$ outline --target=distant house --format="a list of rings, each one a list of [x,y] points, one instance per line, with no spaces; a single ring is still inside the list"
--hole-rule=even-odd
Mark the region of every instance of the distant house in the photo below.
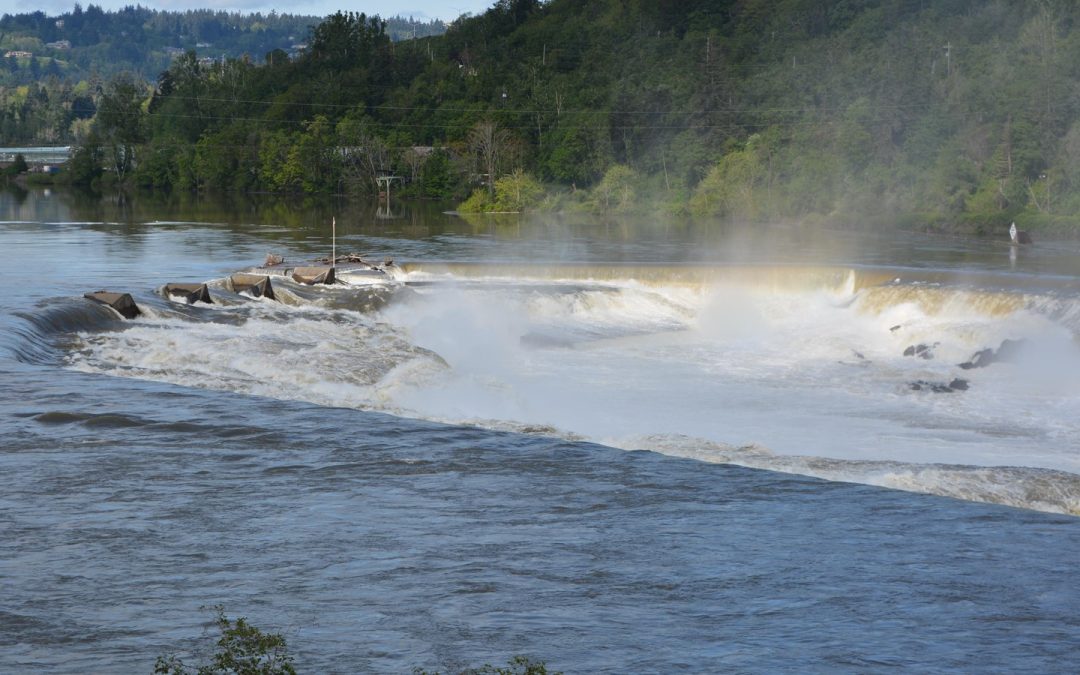
[[[63,19],[57,19],[54,24],[57,29],[61,29],[61,31],[64,27],[65,23]]]
[[[72,47],[70,41],[65,39],[53,42],[46,43],[46,47],[51,49],[60,50],[68,50]]]
[[[12,50],[5,53],[5,58],[33,58],[33,54],[32,52],[16,50]]]
[[[176,57],[181,55],[185,53],[185,50],[183,48],[175,47],[165,47],[164,50],[165,54],[171,57]]]

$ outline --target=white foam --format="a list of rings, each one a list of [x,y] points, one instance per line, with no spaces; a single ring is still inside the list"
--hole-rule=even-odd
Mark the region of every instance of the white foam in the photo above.
[[[1067,315],[1068,302],[915,288],[856,289],[851,275],[843,284],[802,288],[732,283],[709,286],[647,284],[607,279],[601,282],[491,278],[458,285],[453,276],[404,296],[374,315],[322,308],[334,289],[296,295],[281,286],[291,303],[243,303],[249,318],[237,325],[150,316],[114,333],[86,334],[70,361],[75,368],[331,405],[378,409],[416,417],[510,429],[539,429],[626,446],[626,439],[690,437],[725,448],[768,447],[776,454],[741,453],[739,462],[752,466],[949,494],[961,492],[927,484],[954,481],[953,474],[934,469],[871,470],[857,462],[890,462],[902,466],[1020,466],[1080,473],[1080,360],[1072,332],[1054,319]],[[1018,362],[964,371],[958,364],[1007,338],[1028,340]],[[912,382],[947,384],[959,377],[968,381],[969,390],[944,393],[911,389]],[[930,345],[933,360],[902,355],[906,346]],[[822,474],[823,458],[848,463]]]

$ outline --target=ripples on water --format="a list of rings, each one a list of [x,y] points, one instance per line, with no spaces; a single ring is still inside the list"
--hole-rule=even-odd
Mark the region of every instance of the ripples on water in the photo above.
[[[408,672],[414,666],[473,665],[527,652],[569,672],[659,672],[781,668],[796,663],[818,668],[975,668],[980,664],[1050,672],[1073,660],[1080,631],[1072,567],[1079,549],[1074,519],[761,471],[527,436],[436,425],[369,413],[115,381],[94,395],[104,406],[76,394],[62,404],[28,400],[13,410],[2,460],[10,483],[2,497],[5,643],[1,660],[9,670],[147,671],[154,654],[190,646],[203,631],[201,605],[220,603],[263,627],[284,630],[305,671]],[[99,389],[95,377],[74,374],[67,387]]]
[[[636,445],[690,458],[616,449],[575,440],[435,423],[366,411],[171,384],[71,371],[68,354],[110,331],[77,296],[120,278],[154,307],[152,289],[164,281],[219,278],[231,262],[211,268],[205,250],[230,242],[230,254],[258,261],[267,245],[256,236],[204,230],[136,234],[139,251],[103,242],[114,235],[60,227],[45,252],[31,227],[0,231],[0,245],[56,271],[23,294],[6,294],[0,350],[5,399],[0,460],[6,484],[0,498],[0,669],[6,672],[148,672],[157,654],[208,645],[205,605],[218,604],[268,630],[282,630],[305,672],[408,672],[414,667],[451,669],[528,654],[567,672],[683,672],[880,669],[1067,672],[1080,654],[1075,575],[1080,543],[1076,518],[714,463],[725,452],[753,462],[753,449],[679,441],[678,436],[638,437]],[[306,318],[303,309],[213,310],[202,316],[160,304],[161,314],[111,335],[121,342],[156,335],[154,326],[229,332],[273,318],[354,326],[368,336],[388,330],[384,319],[360,319],[329,306]],[[431,362],[435,375],[457,365],[449,347],[445,367],[417,348],[385,342],[385,349]],[[592,341],[589,324],[562,323],[559,335]],[[59,262],[89,248],[99,252],[65,275]],[[541,332],[528,350],[563,349]],[[261,358],[268,348],[260,342],[236,357]],[[9,288],[18,287],[10,260],[1,271]],[[283,356],[305,347],[282,346]]]

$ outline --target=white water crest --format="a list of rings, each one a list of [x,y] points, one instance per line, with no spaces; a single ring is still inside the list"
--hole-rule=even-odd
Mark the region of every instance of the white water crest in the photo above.
[[[398,274],[392,299],[378,310],[350,305],[350,288],[280,290],[288,304],[254,301],[203,311],[209,315],[243,311],[237,321],[212,321],[158,311],[115,332],[86,332],[69,356],[76,369],[481,426],[556,434],[702,459],[1068,513],[1080,513],[1080,351],[1077,340],[1080,301],[1069,294],[1046,289],[960,286],[934,277],[838,268],[692,268],[686,267],[413,265]],[[1020,345],[1016,354],[984,367],[962,368],[984,349],[998,350],[1006,339]]]

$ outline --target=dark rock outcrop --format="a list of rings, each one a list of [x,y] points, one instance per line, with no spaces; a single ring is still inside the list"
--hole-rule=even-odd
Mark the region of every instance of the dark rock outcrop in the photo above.
[[[1004,339],[998,349],[988,348],[976,352],[969,361],[959,364],[959,367],[966,370],[985,367],[998,362],[1010,362],[1015,361],[1022,347],[1026,341],[1022,339],[1018,340]]]
[[[902,354],[907,357],[916,357],[929,360],[934,358],[932,350],[937,347],[940,343],[935,343],[931,345],[920,343],[921,344],[908,346]]]
[[[914,391],[929,391],[935,393],[952,393],[960,391],[964,391],[969,388],[969,384],[967,380],[956,378],[949,383],[933,382],[922,380],[909,383],[909,388]]]

